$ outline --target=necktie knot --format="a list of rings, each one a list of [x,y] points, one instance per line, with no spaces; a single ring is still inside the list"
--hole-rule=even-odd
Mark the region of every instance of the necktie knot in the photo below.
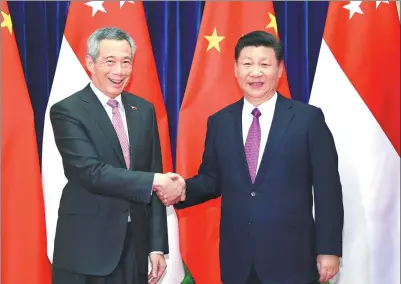
[[[261,115],[261,113],[258,108],[256,108],[252,111],[252,115],[256,118],[259,118]]]
[[[118,107],[118,103],[119,104],[117,100],[113,99],[111,99],[106,103],[113,108],[114,108]]]

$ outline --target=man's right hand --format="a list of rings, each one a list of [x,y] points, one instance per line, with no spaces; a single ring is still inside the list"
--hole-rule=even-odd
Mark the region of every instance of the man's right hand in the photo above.
[[[169,206],[183,200],[183,196],[185,196],[185,180],[183,185],[182,180],[184,179],[180,180],[175,174],[170,173],[166,174],[155,173],[153,184],[153,189],[156,193],[165,206]]]
[[[182,192],[181,197],[179,201],[185,201],[186,197],[186,183],[184,179],[179,174],[175,173],[168,172],[170,173],[165,174],[174,181],[178,183],[182,190]]]

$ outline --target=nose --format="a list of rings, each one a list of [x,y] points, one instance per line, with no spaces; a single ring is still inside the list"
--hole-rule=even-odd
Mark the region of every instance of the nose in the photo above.
[[[124,69],[121,62],[117,62],[114,67],[113,69],[113,73],[116,74],[122,74],[124,73]]]
[[[259,77],[263,74],[262,73],[259,67],[253,67],[251,70],[250,75],[254,77]]]

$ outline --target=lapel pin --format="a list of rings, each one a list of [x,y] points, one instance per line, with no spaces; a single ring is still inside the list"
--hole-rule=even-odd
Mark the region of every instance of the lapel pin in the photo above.
[[[133,110],[137,110],[137,107],[135,106],[131,106],[132,111]]]

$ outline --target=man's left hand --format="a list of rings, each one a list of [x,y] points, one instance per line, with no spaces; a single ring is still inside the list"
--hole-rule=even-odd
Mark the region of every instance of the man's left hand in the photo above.
[[[156,284],[160,279],[167,267],[164,255],[157,253],[150,253],[149,257],[151,263],[152,269],[148,276],[148,283],[151,284]]]
[[[332,255],[318,255],[317,258],[317,266],[320,277],[319,282],[323,283],[330,280],[331,279],[337,274],[339,270],[340,260],[338,256]]]

